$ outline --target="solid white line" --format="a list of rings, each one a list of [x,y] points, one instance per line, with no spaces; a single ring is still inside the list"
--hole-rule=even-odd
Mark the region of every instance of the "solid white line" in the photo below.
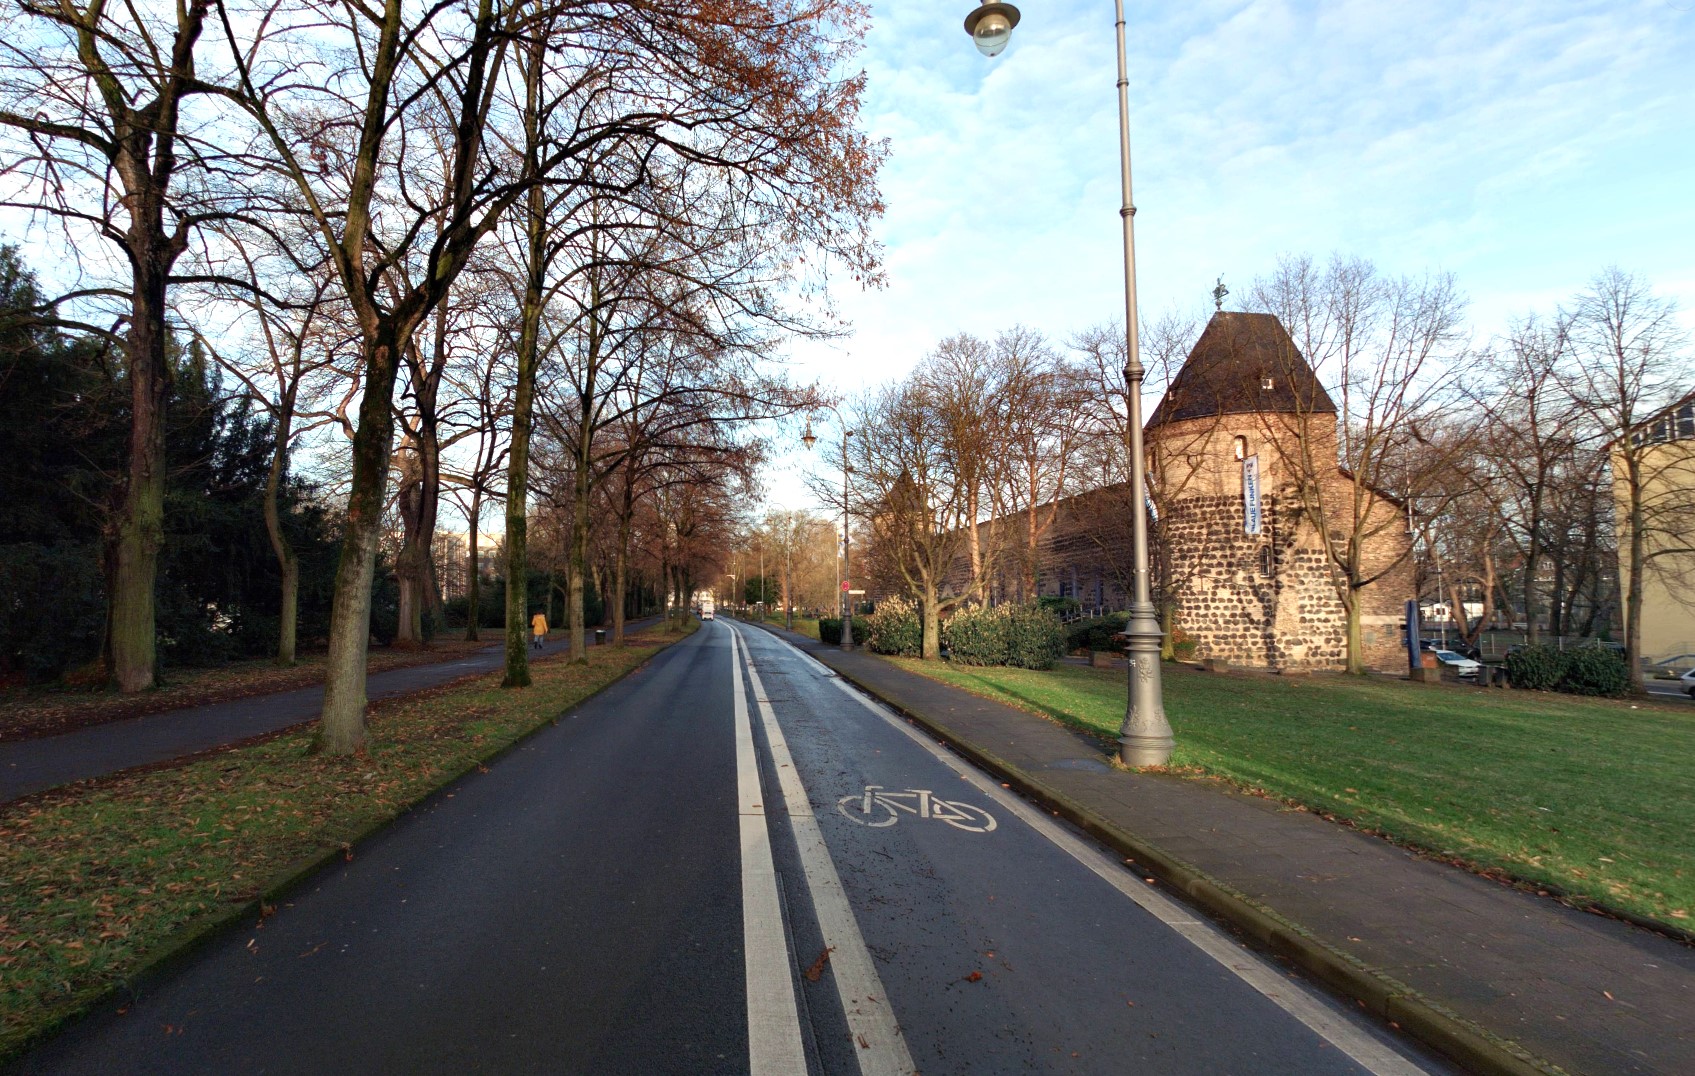
[[[1181,904],[1151,888],[1130,873],[1114,857],[1066,829],[966,761],[948,751],[902,717],[854,687],[828,667],[774,634],[771,638],[816,663],[845,694],[925,748],[932,755],[1167,926],[1317,1034],[1377,1076],[1428,1076],[1427,1071],[1388,1045],[1338,1016],[1303,984],[1293,980]]]
[[[749,714],[738,661],[736,636],[732,631],[730,651],[735,720],[737,780],[750,1071],[755,1076],[794,1076],[807,1072],[792,973],[762,795]]]
[[[825,946],[830,950],[827,967],[833,977],[863,1076],[912,1076],[915,1067],[820,830],[807,793],[754,664],[737,627],[737,639],[748,659],[748,673],[800,856]]]

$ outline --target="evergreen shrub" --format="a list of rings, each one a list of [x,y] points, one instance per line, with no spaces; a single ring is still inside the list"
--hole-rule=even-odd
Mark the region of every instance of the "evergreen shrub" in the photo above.
[[[1628,669],[1622,655],[1618,651],[1603,647],[1583,647],[1565,653],[1565,667],[1558,685],[1559,690],[1573,694],[1599,696],[1621,696],[1627,691],[1629,683]]]
[[[875,653],[902,656],[920,656],[922,649],[922,627],[916,606],[905,598],[897,597],[879,601],[875,612],[864,619],[866,645]]]
[[[1064,627],[1054,613],[1047,609],[1031,606],[1010,606],[1008,615],[1006,664],[1031,669],[1049,669],[1056,663],[1064,651],[1065,634]]]
[[[977,608],[962,610],[954,614],[943,626],[942,637],[943,645],[947,648],[949,660],[958,664],[976,666],[997,666],[1007,664],[1009,636],[1009,620],[1004,611],[1008,605],[995,608]]]
[[[1171,631],[1170,638],[1173,657],[1175,661],[1193,661],[1198,647],[1198,640],[1181,628],[1175,628]]]
[[[830,645],[840,645],[842,638],[842,619],[838,617],[819,618],[819,634],[821,642]],[[856,618],[853,630],[853,638],[856,645],[864,644],[866,631],[864,618]]]
[[[1554,690],[1558,688],[1565,674],[1567,663],[1567,655],[1551,646],[1538,644],[1526,647],[1505,656],[1504,664],[1513,687],[1534,690]]]
[[[1566,656],[1552,647],[1536,644],[1508,654],[1502,664],[1507,668],[1507,678],[1512,679],[1512,686],[1533,691],[1554,691],[1566,672]]]
[[[1114,615],[1081,620],[1065,625],[1065,647],[1068,652],[1083,649],[1091,651],[1116,652],[1122,649],[1121,644],[1115,641],[1113,636],[1124,631],[1127,626],[1127,614]]]
[[[1011,666],[1038,669],[1051,668],[1063,652],[1066,640],[1066,632],[1053,612],[1038,605],[1002,605],[991,609],[971,609],[955,614],[944,628],[944,638],[951,661],[964,665]]]
[[[1076,599],[1071,597],[1052,595],[1038,597],[1037,604],[1042,608],[1051,611],[1060,617],[1076,614],[1081,611],[1081,603]]]

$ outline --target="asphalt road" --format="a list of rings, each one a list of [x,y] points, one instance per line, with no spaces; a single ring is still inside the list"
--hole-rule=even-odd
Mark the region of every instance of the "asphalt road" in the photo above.
[[[1678,698],[1695,703],[1695,699],[1688,694],[1687,689],[1675,681],[1666,681],[1650,680],[1646,682],[1646,690],[1652,695],[1665,698]]]
[[[229,935],[122,1007],[99,1012],[21,1061],[23,1072],[278,1072],[814,1073],[1408,1073],[1440,1070],[1238,946],[1111,859],[844,687],[831,673],[763,631],[718,620],[489,768],[460,782],[294,894],[262,927]]]

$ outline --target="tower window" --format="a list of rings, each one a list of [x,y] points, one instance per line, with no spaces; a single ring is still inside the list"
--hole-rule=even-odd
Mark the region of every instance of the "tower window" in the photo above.
[[[1236,460],[1245,460],[1247,453],[1247,444],[1245,436],[1238,435],[1233,438],[1233,455]]]
[[[1262,378],[1261,385],[1263,391],[1272,391],[1275,385],[1274,378],[1267,376]]]

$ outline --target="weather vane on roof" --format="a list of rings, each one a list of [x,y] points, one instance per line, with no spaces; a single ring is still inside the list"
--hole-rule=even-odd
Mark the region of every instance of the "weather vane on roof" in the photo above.
[[[1212,295],[1215,301],[1215,309],[1221,311],[1224,298],[1229,294],[1229,289],[1223,284],[1221,274],[1218,278],[1216,286],[1212,291]]]

